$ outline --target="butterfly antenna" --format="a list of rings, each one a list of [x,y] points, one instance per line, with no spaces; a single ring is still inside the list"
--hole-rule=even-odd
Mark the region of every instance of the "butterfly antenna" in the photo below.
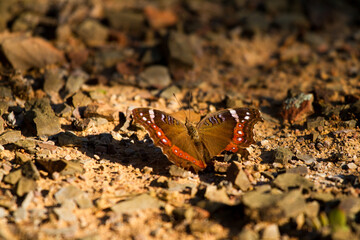
[[[176,96],[174,92],[173,95],[178,104],[179,104],[180,108],[184,108],[183,107],[181,103]],[[187,117],[185,112],[185,119],[187,122]]]
[[[188,110],[189,120],[190,118],[190,106],[193,96],[191,91],[190,90],[190,95],[188,101]]]

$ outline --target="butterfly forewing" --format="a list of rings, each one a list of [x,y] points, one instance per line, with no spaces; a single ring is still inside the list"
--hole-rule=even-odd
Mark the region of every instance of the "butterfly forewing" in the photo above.
[[[236,108],[234,109],[229,109],[223,110],[210,114],[200,121],[197,126],[201,140],[207,149],[211,157],[218,155],[225,150],[233,152],[237,152],[241,148],[247,147],[254,142],[253,137],[253,127],[257,122],[262,120],[260,113],[257,109],[241,108]]]
[[[132,112],[135,121],[141,125],[147,130],[155,145],[158,145],[169,160],[179,166],[186,168],[192,167],[196,170],[202,169],[206,167],[205,163],[202,161],[202,157],[198,151],[195,145],[191,144],[192,140],[188,133],[185,125],[168,114],[158,110],[147,108],[135,108]]]

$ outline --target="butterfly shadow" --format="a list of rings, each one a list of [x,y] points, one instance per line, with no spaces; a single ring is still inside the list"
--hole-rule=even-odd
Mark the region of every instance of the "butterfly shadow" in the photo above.
[[[129,137],[125,134],[121,134],[121,140],[114,139],[112,135],[108,133],[102,133],[97,135],[87,135],[83,141],[82,147],[80,149],[83,153],[92,158],[100,158],[100,161],[105,160],[125,166],[130,166],[142,170],[147,167],[151,168],[153,174],[169,176],[169,171],[167,170],[171,164],[163,154],[160,149],[154,146],[148,139],[140,140],[134,135]]]

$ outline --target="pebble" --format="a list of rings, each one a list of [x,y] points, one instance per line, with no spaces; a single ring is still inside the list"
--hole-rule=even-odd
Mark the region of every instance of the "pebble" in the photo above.
[[[292,173],[301,175],[305,175],[308,174],[308,168],[305,166],[298,166],[294,168],[290,168],[286,169],[287,174],[288,173]]]
[[[51,69],[46,69],[44,76],[44,84],[43,88],[46,93],[50,95],[51,94],[60,92],[61,87],[62,89],[65,84],[65,77],[66,77],[68,73],[65,69],[57,68],[49,68]]]
[[[276,224],[272,224],[268,226],[264,229],[264,231],[262,235],[262,239],[265,240],[280,240],[280,232],[278,226]]]
[[[249,180],[247,175],[243,169],[242,169],[241,163],[233,161],[227,171],[227,179],[243,191],[246,191],[252,186]]]
[[[222,188],[218,189],[217,186],[213,185],[208,185],[206,188],[205,194],[205,198],[211,201],[216,202],[227,204],[231,203],[230,202],[229,196],[228,196],[225,188]]]
[[[170,85],[171,81],[170,75],[168,70],[166,67],[158,65],[154,65],[147,68],[141,73],[140,73],[138,81],[138,85],[143,88],[147,88],[154,87],[152,88],[162,89]]]
[[[154,197],[150,196],[150,195],[145,193],[137,196],[133,198],[122,201],[112,206],[111,209],[114,213],[121,214],[125,213],[130,214],[136,211],[147,209],[151,209],[158,208],[164,205],[161,201]]]
[[[166,99],[170,99],[174,98],[174,94],[176,94],[180,92],[181,90],[175,85],[170,85],[170,86],[166,88],[160,92],[160,97]]]
[[[175,165],[171,165],[169,169],[169,172],[171,176],[185,178],[190,177],[192,175],[190,171],[184,169]]]
[[[15,170],[6,175],[3,180],[5,181],[3,182],[10,184],[15,185],[20,179],[22,175],[21,173],[21,169],[16,169],[18,170]]]
[[[68,147],[81,146],[83,142],[82,139],[77,136],[73,133],[68,131],[64,132],[62,132],[57,135],[58,141],[59,146],[64,146]]]
[[[314,99],[313,94],[307,94],[301,93],[297,95],[296,96],[287,98],[284,102],[282,108],[280,115],[281,114],[284,120],[289,122],[292,124],[298,122],[300,122],[313,113],[314,111],[312,104]]]
[[[68,97],[77,92],[78,92],[83,84],[89,79],[89,75],[85,72],[81,70],[78,69],[72,72],[67,80],[65,87],[65,91],[61,94],[64,98]]]
[[[93,207],[93,203],[92,203],[91,199],[90,199],[86,196],[85,195],[81,195],[81,196],[76,198],[75,201],[77,205],[78,205],[80,209],[84,209]]]
[[[98,46],[104,44],[106,40],[108,37],[109,31],[104,25],[100,24],[97,20],[91,19],[87,19],[81,23],[78,27],[77,29],[77,33],[79,36],[87,45],[92,46]]]
[[[288,161],[292,159],[293,155],[293,154],[288,148],[280,147],[274,151],[273,159],[275,163],[280,163],[284,165],[285,165],[289,162]]]
[[[4,132],[0,135],[0,143],[1,145],[5,145],[11,143],[13,143],[19,140],[20,140],[21,136],[21,131],[13,130],[8,130]]]
[[[83,194],[83,192],[78,188],[72,185],[68,185],[68,186],[62,188],[57,192],[54,195],[55,198],[58,203],[62,203],[66,201],[67,200],[75,199],[76,198]]]
[[[351,162],[352,163],[348,163],[347,166],[348,168],[352,170],[357,169],[357,165],[356,164]]]
[[[31,161],[27,161],[21,166],[22,176],[24,176],[31,179],[36,180],[40,179],[40,174],[37,168],[33,162]]]
[[[25,208],[20,207],[14,211],[13,214],[14,220],[15,222],[19,222],[23,221],[27,218],[28,214],[28,213]]]
[[[61,131],[61,127],[59,119],[55,114],[50,104],[50,100],[47,98],[40,99],[36,99],[35,101],[29,103],[30,106],[28,106],[29,110],[25,114],[25,121],[30,127],[29,131],[33,134],[40,136],[49,136],[57,134]]]
[[[307,154],[303,154],[299,153],[300,154],[296,154],[296,156],[298,159],[303,161],[306,165],[310,165],[315,162],[315,158],[312,156]]]
[[[61,207],[59,208],[54,208],[54,212],[60,221],[61,220],[68,222],[74,222],[78,219],[77,218],[73,213],[71,209]]]
[[[288,188],[301,187],[307,189],[311,188],[314,186],[313,182],[311,182],[307,179],[297,174],[291,173],[286,173],[282,174],[279,174],[275,180],[273,182],[274,185],[279,188],[283,190],[287,190]]]
[[[21,197],[25,195],[25,194],[30,192],[31,191],[35,190],[37,184],[35,180],[24,177],[21,177],[18,182],[16,186],[16,192],[17,196]]]

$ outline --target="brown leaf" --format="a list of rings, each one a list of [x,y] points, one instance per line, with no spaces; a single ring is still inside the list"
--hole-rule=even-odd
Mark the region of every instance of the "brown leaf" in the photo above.
[[[63,52],[57,49],[44,39],[36,37],[30,37],[25,35],[13,34],[4,33],[0,35],[0,42],[2,49],[3,53],[11,64],[15,69],[25,71],[33,67],[40,68],[50,64],[60,63],[64,61],[64,57]]]

